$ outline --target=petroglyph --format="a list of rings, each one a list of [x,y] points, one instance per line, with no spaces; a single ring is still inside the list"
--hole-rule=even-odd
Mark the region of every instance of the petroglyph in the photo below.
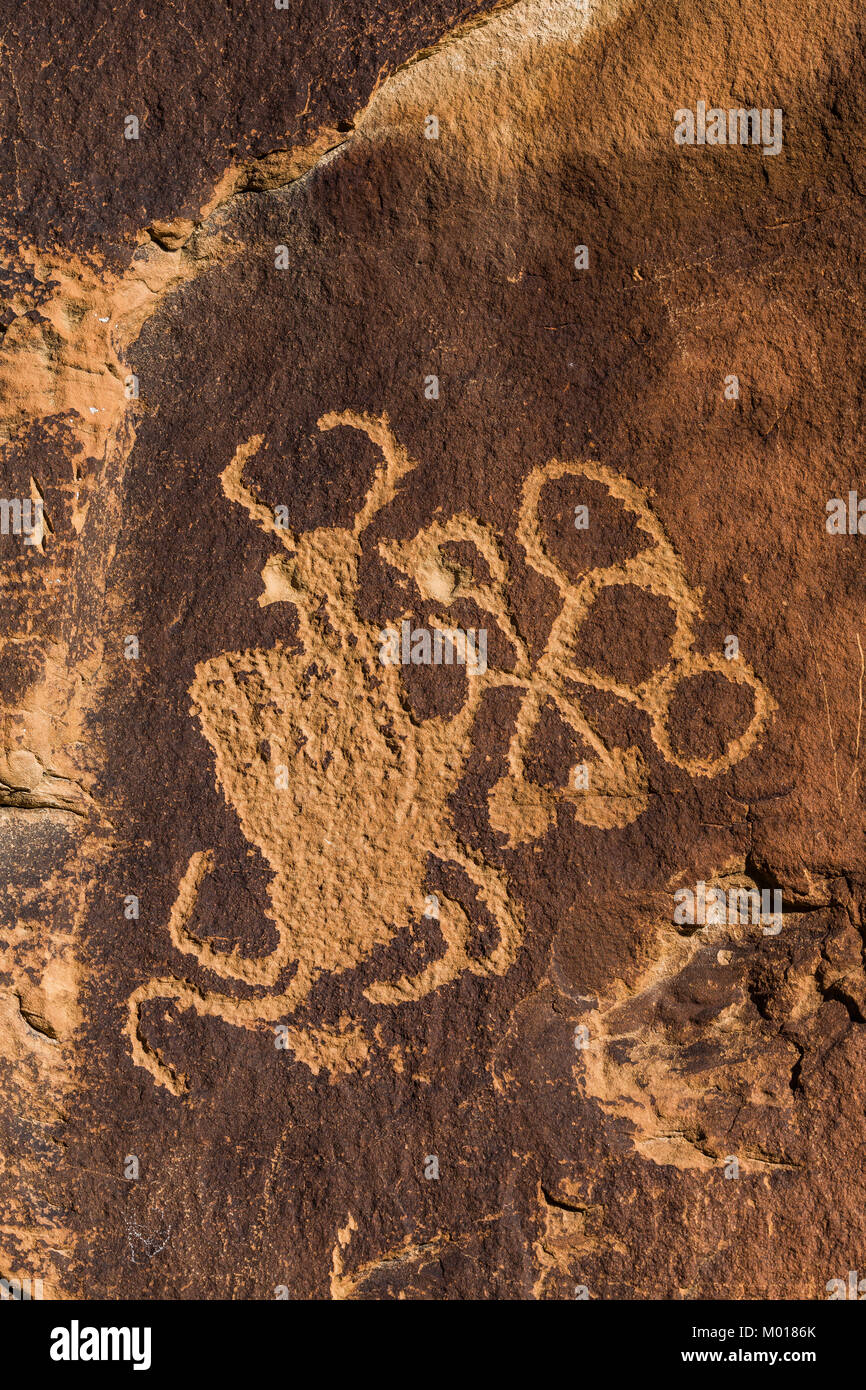
[[[321,416],[320,431],[348,428],[364,432],[383,457],[352,527],[322,527],[299,535],[283,528],[244,479],[244,467],[263,445],[261,435],[242,443],[220,478],[225,496],[282,545],[264,566],[262,605],[285,601],[296,606],[301,652],[285,645],[224,653],[199,663],[191,689],[192,709],[213,752],[217,784],[271,871],[268,916],[277,933],[274,949],[258,958],[216,950],[192,925],[201,886],[214,864],[209,847],[193,852],[169,918],[168,933],[174,949],[223,980],[266,991],[253,998],[213,992],[172,977],[148,981],[129,1000],[128,1033],[134,1061],[177,1095],[188,1081],[147,1039],[143,1007],[156,999],[248,1029],[283,1021],[288,1049],[312,1070],[336,1074],[365,1066],[369,1045],[363,1026],[348,1016],[335,1028],[316,1028],[301,1016],[316,980],[353,971],[425,911],[430,861],[455,866],[497,927],[495,943],[480,955],[470,948],[472,926],[466,904],[438,886],[441,954],[413,973],[372,982],[363,992],[370,1005],[389,1007],[420,999],[465,974],[502,975],[513,965],[523,938],[524,919],[503,872],[462,841],[448,808],[471,753],[473,725],[486,692],[507,686],[522,693],[507,756],[508,770],[489,797],[490,823],[508,845],[539,838],[563,802],[589,827],[623,826],[635,820],[648,806],[647,774],[638,748],[608,747],[581,710],[574,686],[606,691],[649,715],[652,740],[663,758],[695,776],[713,778],[749,754],[775,704],[746,662],[698,654],[693,644],[702,602],[640,487],[596,462],[553,462],[532,471],[523,487],[516,533],[530,567],[555,584],[562,604],[542,653],[532,658],[509,596],[511,575],[495,530],[464,514],[433,522],[407,542],[378,542],[380,558],[415,581],[423,598],[445,609],[472,599],[506,637],[512,660],[471,675],[458,713],[419,721],[409,711],[400,668],[379,661],[380,627],[359,618],[357,603],[363,535],[416,464],[396,440],[387,418],[348,411]],[[669,663],[634,688],[574,665],[568,650],[602,590],[628,584],[665,599],[676,616]],[[647,545],[624,563],[593,569],[574,585],[551,556],[539,523],[539,499],[547,483],[567,477],[600,482],[634,519]],[[685,759],[672,748],[667,722],[672,696],[684,678],[710,671],[753,691],[754,712],[746,730],[715,760]],[[540,787],[527,779],[527,748],[547,702],[594,754],[586,789]],[[465,572],[446,550],[457,541],[475,546],[490,576],[482,582]]]

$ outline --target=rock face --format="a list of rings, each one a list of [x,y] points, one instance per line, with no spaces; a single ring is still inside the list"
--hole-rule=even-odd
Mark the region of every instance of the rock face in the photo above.
[[[815,1298],[866,1260],[864,806],[861,784],[866,583],[856,502],[863,491],[863,22],[855,5],[561,1],[309,4],[96,3],[57,18],[26,0],[3,20],[0,166],[3,655],[0,664],[0,1155],[0,1277],[42,1279],[49,1298]]]

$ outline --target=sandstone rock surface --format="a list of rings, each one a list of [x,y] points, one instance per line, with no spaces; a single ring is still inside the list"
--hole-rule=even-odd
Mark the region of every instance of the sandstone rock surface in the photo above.
[[[827,502],[863,491],[863,18],[855,4],[566,0],[203,4],[97,0],[62,12],[22,0],[0,17],[0,491],[11,506],[0,544],[3,615],[0,667],[0,1277],[43,1279],[46,1297],[409,1299],[825,1298],[826,1283],[866,1264],[863,706],[866,578],[858,531],[829,531]],[[678,110],[780,111],[782,146],[676,143]],[[781,930],[750,920],[676,921],[676,893],[779,894]],[[404,662],[404,628],[443,634],[466,660]]]

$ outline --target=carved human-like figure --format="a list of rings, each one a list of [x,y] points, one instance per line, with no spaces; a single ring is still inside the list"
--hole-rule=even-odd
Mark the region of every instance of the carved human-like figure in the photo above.
[[[505,775],[489,794],[490,823],[510,844],[536,838],[545,832],[559,800],[568,799],[586,825],[626,825],[647,807],[645,774],[638,749],[608,748],[589,723],[573,691],[582,684],[605,689],[649,714],[653,740],[664,758],[695,775],[711,777],[748,755],[772,707],[772,699],[746,664],[696,653],[693,627],[701,605],[642,490],[597,462],[552,462],[531,472],[523,488],[516,533],[530,566],[557,585],[562,605],[542,653],[532,660],[510,605],[508,567],[495,530],[464,514],[432,523],[407,542],[378,542],[381,557],[414,580],[424,599],[437,603],[448,631],[447,609],[467,599],[491,616],[512,649],[508,670],[487,667],[469,676],[463,706],[451,717],[411,718],[399,666],[381,664],[379,627],[358,617],[357,600],[363,534],[415,465],[397,441],[386,417],[346,412],[323,415],[318,428],[362,430],[383,454],[364,502],[350,527],[322,527],[299,535],[282,528],[244,480],[244,466],[263,444],[260,435],[241,445],[221,478],[224,494],[281,544],[264,568],[265,602],[286,601],[297,607],[300,651],[283,645],[224,653],[199,663],[190,692],[194,711],[214,755],[217,783],[273,874],[268,891],[277,945],[259,958],[218,951],[190,926],[200,887],[214,860],[206,847],[192,854],[170,915],[168,933],[173,947],[219,978],[257,991],[243,995],[202,989],[173,975],[147,982],[129,1000],[128,1033],[134,1060],[176,1095],[188,1081],[144,1036],[142,1012],[149,1000],[164,1000],[243,1028],[282,1023],[287,1048],[315,1071],[364,1065],[369,1043],[361,1022],[347,1017],[337,1028],[316,1027],[298,1016],[317,979],[354,970],[414,917],[435,915],[442,938],[442,952],[414,973],[370,984],[363,993],[371,1005],[390,1009],[438,990],[464,973],[501,976],[514,963],[523,937],[523,918],[502,871],[461,840],[448,807],[471,752],[472,727],[486,690],[509,685],[522,692]],[[667,600],[676,615],[669,662],[636,687],[618,684],[570,664],[567,652],[601,590],[612,585],[635,585]],[[568,475],[600,482],[631,516],[647,545],[631,558],[569,582],[545,546],[538,518],[539,496],[548,482]],[[755,709],[749,727],[713,762],[682,759],[672,747],[666,723],[672,695],[682,679],[708,670],[752,688]],[[526,779],[527,747],[547,701],[595,755],[588,788],[541,789]],[[483,953],[471,948],[472,927],[464,905],[440,890],[432,901],[425,881],[431,857],[461,870],[496,925],[495,943]],[[488,577],[481,583],[449,558],[453,542],[471,542],[485,562]]]

